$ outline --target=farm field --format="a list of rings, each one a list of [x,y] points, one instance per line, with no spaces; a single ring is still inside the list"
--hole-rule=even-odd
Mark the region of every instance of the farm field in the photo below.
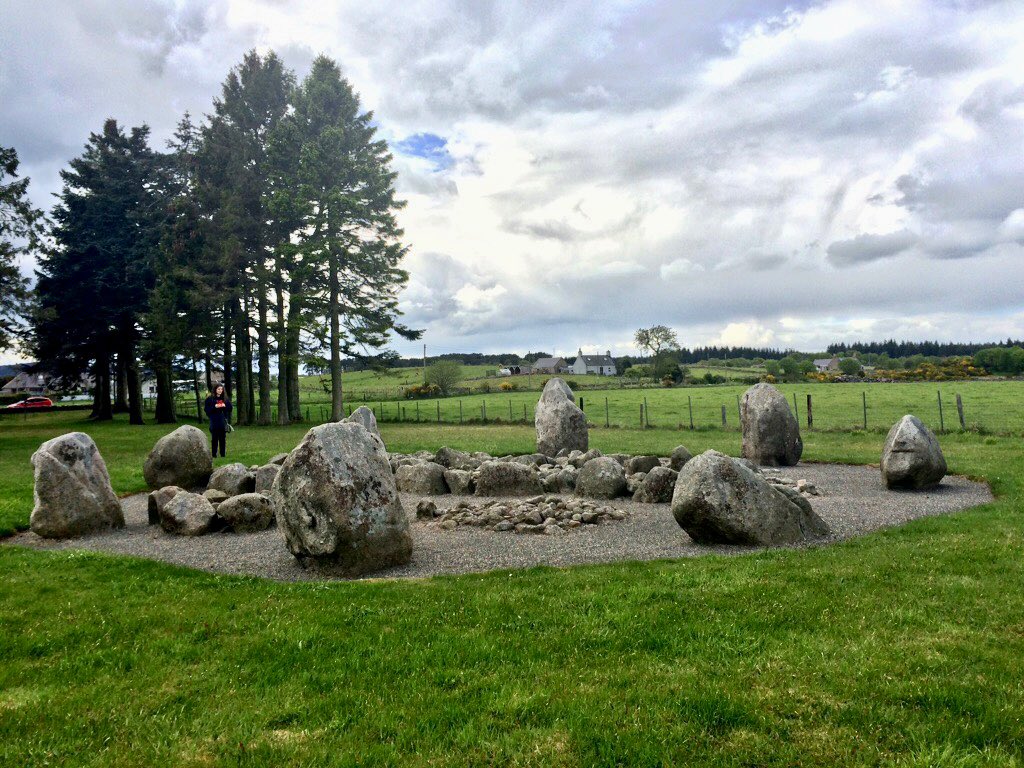
[[[0,555],[0,765],[280,765],[791,765],[1018,766],[1024,756],[1024,570],[1024,459],[1017,439],[964,433],[942,438],[951,471],[991,479],[997,502],[955,515],[928,519],[827,548],[562,569],[546,568],[405,582],[282,583],[206,574],[142,560],[79,552],[38,552],[3,546]],[[73,414],[40,414],[36,419],[1,422],[0,493],[8,523],[26,519],[32,493],[28,457],[41,440],[78,428],[93,434],[106,458],[119,494],[140,489],[144,454],[167,426],[90,425]],[[531,427],[386,424],[382,432],[391,449],[406,451],[448,444],[466,450],[528,452],[534,443]],[[696,452],[711,447],[737,452],[739,436],[732,431],[594,430],[592,443],[605,450],[666,452],[682,440]],[[807,460],[874,462],[881,449],[881,434],[806,434]],[[230,458],[253,462],[295,444],[305,427],[243,429],[232,435]]]
[[[911,412],[935,430],[955,431],[961,429],[955,399],[960,394],[964,410],[965,429],[987,433],[1024,435],[1024,380],[971,380],[955,382],[928,382],[852,384],[803,382],[776,385],[788,398],[803,428],[807,429],[807,395],[812,397],[813,429],[831,431],[865,430],[865,416],[868,431],[885,431],[902,416]],[[739,429],[739,400],[748,384],[731,385],[578,390],[589,419],[595,427],[690,429],[691,423],[695,429],[723,428],[723,406],[725,410],[725,431]],[[498,423],[531,423],[539,393],[535,391],[513,391],[420,400],[374,400],[351,395],[346,401],[346,411],[364,404],[373,409],[378,419],[385,422]],[[322,399],[309,397],[302,402],[309,421],[319,423],[329,418],[329,404],[321,389]],[[942,400],[942,417],[939,410],[939,393]],[[641,423],[641,407],[647,404]]]

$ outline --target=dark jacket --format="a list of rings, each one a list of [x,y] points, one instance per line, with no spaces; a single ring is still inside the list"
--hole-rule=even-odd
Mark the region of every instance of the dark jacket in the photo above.
[[[229,400],[225,397],[218,397],[211,395],[206,398],[204,408],[205,412],[209,419],[209,427],[211,432],[216,431],[225,431],[229,422],[232,410],[232,406]],[[219,408],[215,405],[219,401],[224,402],[224,407]]]

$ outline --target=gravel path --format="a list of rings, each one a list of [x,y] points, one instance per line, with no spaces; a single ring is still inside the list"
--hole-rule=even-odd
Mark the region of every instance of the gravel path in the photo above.
[[[415,504],[421,497],[403,494],[401,499],[410,518],[414,545],[410,564],[372,575],[378,578],[411,578],[547,565],[555,566],[697,556],[711,553],[740,554],[757,550],[749,547],[697,545],[678,527],[667,504],[637,504],[625,499],[602,503],[630,512],[626,520],[575,529],[560,536],[520,535],[464,527],[451,531],[438,530],[415,520]],[[84,549],[143,557],[214,572],[265,577],[282,581],[323,580],[323,575],[302,569],[286,550],[281,532],[274,528],[263,532],[246,534],[221,533],[192,538],[164,534],[158,526],[148,526],[145,493],[123,499],[126,529],[65,541],[45,540],[28,531],[6,540],[5,544],[45,549]],[[846,539],[922,517],[947,513],[992,501],[989,486],[952,475],[937,488],[926,492],[895,492],[884,489],[878,468],[829,464],[804,464],[780,473],[795,480],[803,478],[815,484],[822,495],[810,499],[814,508],[834,533],[825,543]],[[485,498],[446,496],[430,497],[441,510],[467,498],[482,502]]]

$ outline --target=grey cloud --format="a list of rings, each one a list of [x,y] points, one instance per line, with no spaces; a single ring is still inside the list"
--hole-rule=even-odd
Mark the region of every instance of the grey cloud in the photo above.
[[[863,233],[851,239],[832,242],[827,249],[828,261],[834,265],[844,267],[874,261],[899,254],[914,246],[918,239],[916,235],[908,230],[904,229],[899,231],[883,234],[873,234]]]

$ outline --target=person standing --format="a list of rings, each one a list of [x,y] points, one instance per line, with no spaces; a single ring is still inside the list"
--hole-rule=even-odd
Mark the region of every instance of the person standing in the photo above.
[[[209,419],[209,426],[211,437],[212,454],[214,458],[217,456],[219,447],[220,456],[224,457],[226,453],[226,435],[232,410],[232,406],[226,395],[224,384],[217,384],[214,389],[213,393],[206,398],[204,409]]]

